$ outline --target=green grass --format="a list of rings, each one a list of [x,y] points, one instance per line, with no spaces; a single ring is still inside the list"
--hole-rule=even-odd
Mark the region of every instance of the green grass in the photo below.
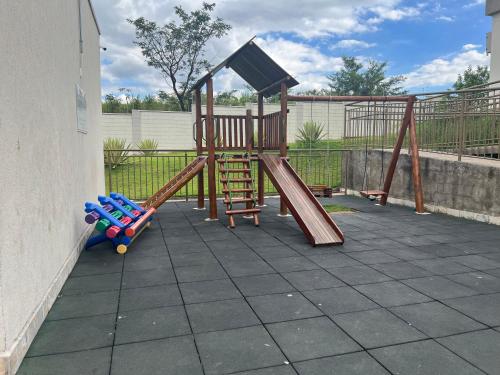
[[[351,208],[344,206],[336,204],[324,204],[323,206],[328,213],[348,212],[352,212],[353,211]]]
[[[151,156],[130,156],[126,163],[112,169],[106,166],[105,171],[106,192],[114,191],[122,193],[132,199],[139,200],[147,199],[178,173],[196,157],[196,152],[179,152],[161,153]],[[341,185],[341,152],[310,150],[289,150],[289,161],[293,168],[308,185],[321,184],[326,184],[334,188]],[[197,195],[197,179],[195,178],[177,193],[175,197],[180,198],[192,197]],[[264,184],[266,194],[273,194],[277,191],[265,175]],[[252,175],[255,183],[257,179],[257,163],[252,163]],[[208,193],[207,167],[204,171],[205,181],[204,188],[206,196]],[[222,190],[222,186],[219,182],[217,188],[218,193]],[[216,170],[218,180],[218,171]]]

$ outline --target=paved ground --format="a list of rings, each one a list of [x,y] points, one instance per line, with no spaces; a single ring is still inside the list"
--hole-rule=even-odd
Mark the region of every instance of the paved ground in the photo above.
[[[253,227],[250,221],[238,217],[236,231],[225,228],[226,220],[208,223],[202,220],[207,213],[193,210],[191,204],[166,204],[157,216],[157,224],[142,236],[126,256],[118,256],[104,247],[84,252],[28,352],[19,373],[32,375],[111,374],[245,374],[249,375],[332,374],[500,374],[500,229],[496,227],[439,215],[417,216],[410,209],[398,207],[377,207],[367,200],[340,197],[334,201],[358,209],[356,213],[334,215],[347,237],[344,247],[310,248],[293,220],[277,218],[277,200],[268,199],[260,228]]]

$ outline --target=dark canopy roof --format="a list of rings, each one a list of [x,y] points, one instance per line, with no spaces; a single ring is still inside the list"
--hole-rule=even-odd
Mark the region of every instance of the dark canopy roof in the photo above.
[[[280,86],[281,82],[285,82],[288,88],[298,85],[298,82],[275,62],[261,49],[254,43],[253,38],[237,50],[222,62],[197,81],[193,87],[192,90],[201,88],[209,78],[213,77],[222,67],[231,68],[253,88],[264,96],[268,97],[280,92]]]

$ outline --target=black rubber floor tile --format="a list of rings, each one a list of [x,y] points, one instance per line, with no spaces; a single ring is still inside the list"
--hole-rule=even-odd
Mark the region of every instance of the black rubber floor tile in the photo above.
[[[419,260],[411,261],[412,264],[424,269],[435,275],[444,275],[460,273],[473,271],[472,269],[461,264],[456,262],[449,258],[436,258],[438,259],[433,259]]]
[[[266,274],[264,275],[258,275],[234,278],[233,279],[243,295],[248,296],[254,296],[268,294],[281,293],[293,291],[296,289],[281,276],[277,274]]]
[[[160,256],[158,257],[153,257],[131,258],[125,258],[124,270],[125,272],[130,271],[139,271],[143,270],[143,271],[160,268],[171,268],[172,266],[170,260],[168,256]]]
[[[228,274],[232,277],[240,277],[254,275],[259,275],[263,274],[276,273],[273,269],[262,260],[257,260],[255,261],[233,261],[224,263],[224,267]]]
[[[342,313],[378,308],[379,306],[367,298],[351,287],[338,287],[340,288],[323,289],[303,292],[304,295],[326,314],[331,316]]]
[[[460,298],[443,300],[443,303],[455,309],[472,318],[490,326],[495,326],[500,325],[500,293],[495,294],[481,295]]]
[[[386,282],[355,286],[354,288],[380,305],[386,307],[405,305],[430,301],[431,299],[428,297],[397,281],[390,281]]]
[[[283,366],[270,367],[262,369],[253,370],[235,373],[233,374],[236,375],[297,375],[297,372],[293,369],[291,365],[281,365]]]
[[[474,332],[438,339],[437,341],[452,351],[465,359],[484,371],[489,374],[500,374],[500,333],[494,330],[484,330],[482,331]]]
[[[200,265],[196,266],[176,267],[175,270],[176,275],[179,282],[186,282],[201,281],[216,280],[221,279],[228,278],[228,276],[222,267],[218,264],[213,264],[212,263],[208,264]]]
[[[335,325],[331,320],[326,317],[312,318],[287,322],[275,323],[267,325],[269,331],[287,357],[293,362],[357,351],[361,349],[358,345]]]
[[[145,309],[178,305],[182,304],[182,300],[177,285],[173,284],[165,285],[131,289],[125,289],[121,291],[120,300],[119,312],[122,313],[126,311]]]
[[[402,282],[426,295],[439,300],[443,299],[460,297],[478,294],[478,292],[472,289],[452,281],[442,276],[432,276],[430,277],[402,280]]]
[[[231,329],[257,325],[261,323],[248,304],[244,299],[229,300],[201,303],[186,305],[186,308],[192,328],[194,333],[206,332]]]
[[[427,340],[418,342],[410,343],[371,350],[370,353],[387,368],[394,374],[415,375],[431,374],[450,375],[478,375],[483,373],[478,370],[461,358],[432,340]]]
[[[318,269],[320,270],[310,270],[293,272],[287,273],[283,273],[282,276],[288,280],[294,287],[301,291],[308,290],[320,289],[338,287],[346,285],[337,278],[331,275],[331,274],[324,270]]]
[[[254,251],[260,255],[263,259],[267,260],[279,258],[291,257],[301,255],[289,247],[284,245],[279,246],[263,247],[259,246],[255,247]]]
[[[495,260],[489,259],[480,255],[467,255],[465,256],[452,257],[448,258],[456,262],[476,270],[485,270],[499,268],[500,266],[500,262]]]
[[[438,337],[451,335],[485,328],[487,327],[453,309],[446,306],[438,302],[425,303],[391,308],[390,310],[404,320],[430,337]]]
[[[171,338],[121,345],[115,347],[113,353],[112,366],[111,375],[162,375],[166,374],[185,375],[199,375],[203,374],[201,366],[192,336],[183,336]]]
[[[119,290],[121,278],[121,273],[114,273],[112,274],[95,275],[74,277],[68,278],[60,294],[65,295],[100,292],[106,291]]]
[[[354,266],[361,265],[361,263],[344,254],[338,253],[328,253],[330,254],[317,255],[309,256],[308,258],[315,263],[324,268],[334,268],[339,267]]]
[[[241,295],[233,284],[229,279],[224,279],[220,280],[204,281],[179,284],[185,304],[207,302],[220,300],[240,298]]]
[[[122,284],[122,289],[139,288],[144,287],[161,285],[168,284],[175,284],[176,280],[175,275],[173,269],[169,268],[159,268],[146,271],[131,271],[123,273]]]
[[[324,315],[321,311],[317,309],[314,305],[298,292],[289,292],[291,293],[256,296],[247,298],[249,303],[260,318],[265,323],[269,323],[313,317]]]
[[[372,264],[377,264],[388,263],[399,262],[400,260],[399,258],[389,255],[384,252],[380,250],[371,250],[373,251],[356,252],[349,255],[353,258],[361,262],[362,263],[371,265]]]
[[[345,282],[350,285],[354,285],[370,283],[388,281],[393,279],[365,265],[361,265],[359,266],[355,266],[343,267],[328,269],[328,273],[329,272]]]
[[[171,254],[171,261],[174,266],[175,267],[194,266],[199,265],[212,264],[217,263],[217,259],[209,252],[205,252],[201,253],[189,253]]]
[[[346,354],[294,363],[294,365],[300,375],[324,375],[328,374],[341,375],[389,375],[389,373],[375,360],[365,352],[358,352],[356,353]]]
[[[436,257],[432,254],[431,254],[418,250],[418,248],[410,247],[402,247],[400,248],[383,249],[383,252],[387,254],[405,261],[423,259],[431,259]]]
[[[111,358],[111,347],[99,349],[90,350],[71,353],[48,355],[37,357],[25,358],[16,374],[19,375],[108,375],[110,370]]]
[[[115,314],[92,317],[78,318],[44,322],[37,334],[27,354],[28,357],[51,354],[57,354],[74,351],[79,351],[106,347],[112,345],[114,336],[115,318]]]
[[[479,271],[475,272],[453,275],[448,275],[447,278],[466,286],[479,292],[480,293],[491,293],[500,292],[500,278],[496,277],[484,272]]]
[[[133,342],[150,340],[190,334],[191,330],[183,306],[168,307],[124,312],[118,316],[115,344],[121,344]]]
[[[337,315],[333,317],[334,321],[345,331],[366,349],[379,347],[424,339],[427,337],[403,321],[384,309],[377,309],[375,310],[363,311]]]
[[[414,265],[408,262],[394,262],[396,263],[377,264],[372,266],[372,267],[385,274],[395,279],[399,280],[413,278],[429,276],[433,274],[429,271]]]
[[[202,362],[207,375],[229,373],[279,365],[283,364],[286,360],[280,350],[276,345],[273,340],[262,326],[249,327],[215,332],[196,334],[196,341]]]
[[[52,307],[46,319],[47,320],[55,320],[109,314],[116,313],[118,305],[118,299],[119,291],[112,291],[108,292],[90,293],[83,294],[62,296],[58,298]]]
[[[99,260],[84,262],[77,262],[70,276],[71,277],[82,276],[97,275],[121,272],[123,265],[123,257],[121,261],[114,260],[108,261],[97,261]],[[116,254],[114,256],[118,257],[120,255]]]
[[[305,257],[301,256],[302,257],[293,257],[281,258],[273,259],[268,261],[271,266],[275,268],[279,272],[289,272],[306,270],[317,269],[321,268],[316,264],[309,260]]]

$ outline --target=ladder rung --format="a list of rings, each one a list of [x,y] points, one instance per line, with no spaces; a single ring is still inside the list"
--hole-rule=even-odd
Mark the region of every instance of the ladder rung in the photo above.
[[[223,178],[222,177],[221,182],[231,182],[235,183],[242,182],[252,182],[252,179],[250,178]]]
[[[221,164],[228,163],[247,163],[251,162],[247,159],[220,159],[216,161]]]
[[[243,214],[248,214],[259,213],[262,211],[258,208],[254,208],[250,209],[246,209],[230,210],[226,210],[226,215]]]
[[[233,198],[232,200],[226,199],[224,201],[225,204],[233,203],[241,203],[252,202],[255,200],[252,198]]]
[[[253,192],[253,189],[249,188],[235,188],[237,189],[233,189],[229,190],[225,189],[221,192],[226,193],[230,193],[228,192],[236,193],[249,192]]]
[[[220,172],[232,173],[236,173],[240,172],[244,173],[251,172],[251,169],[247,168],[237,169],[229,168],[231,169],[221,169]]]

